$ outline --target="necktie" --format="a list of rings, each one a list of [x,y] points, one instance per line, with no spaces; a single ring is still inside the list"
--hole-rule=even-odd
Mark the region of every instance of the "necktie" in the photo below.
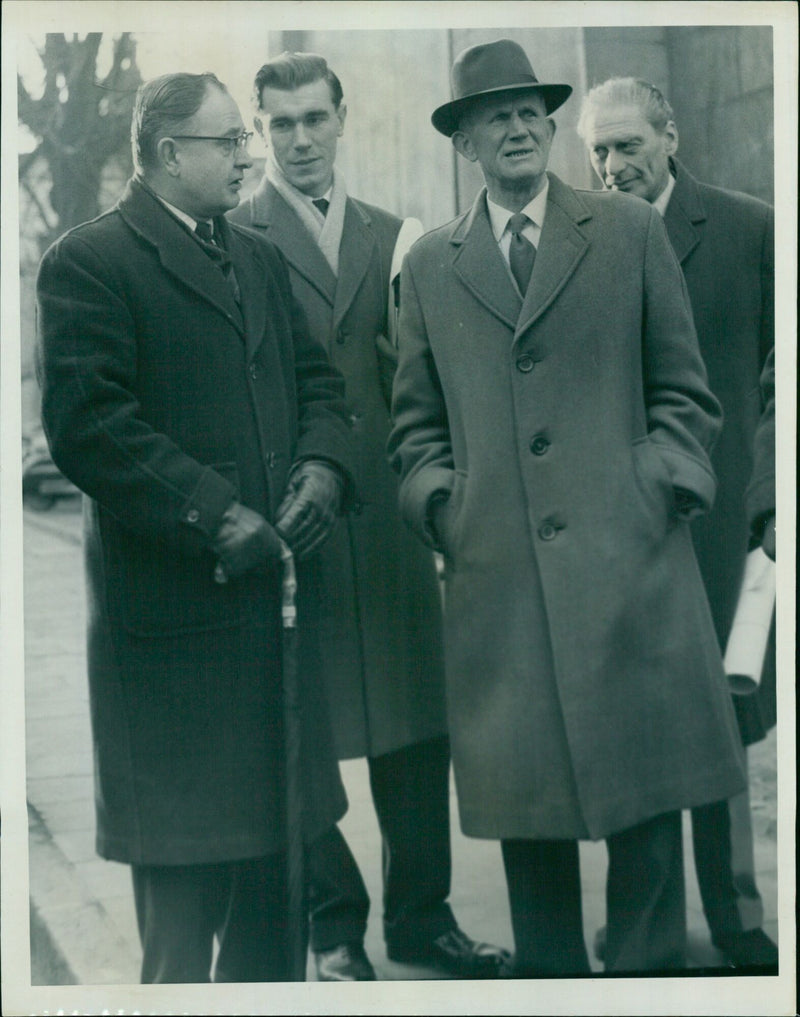
[[[528,286],[536,254],[536,249],[530,241],[522,235],[522,231],[531,220],[524,213],[516,213],[510,217],[508,224],[511,234],[509,253],[509,265],[520,290],[524,296]]]
[[[232,291],[235,300],[239,305],[241,298],[241,294],[232,263],[226,250],[215,243],[212,224],[206,221],[200,221],[196,223],[195,232],[206,252],[219,267],[223,273]]]
[[[312,202],[316,208],[320,211],[324,218],[326,216],[329,205],[329,201],[324,198],[318,198],[316,199],[312,199]]]
[[[210,244],[214,243],[212,226],[209,222],[203,221],[199,221],[196,225],[195,232],[205,243]]]

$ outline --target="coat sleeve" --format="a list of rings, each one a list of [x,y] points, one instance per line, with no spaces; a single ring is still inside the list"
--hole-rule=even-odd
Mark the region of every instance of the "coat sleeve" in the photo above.
[[[392,412],[394,427],[389,437],[388,448],[391,464],[400,477],[399,501],[401,515],[414,532],[426,543],[436,547],[435,537],[429,526],[428,514],[431,497],[448,498],[454,483],[453,457],[445,402],[429,340],[414,278],[414,270],[409,256],[405,259],[401,275],[401,290],[398,335],[398,367],[393,389]]]
[[[153,429],[141,415],[135,391],[137,344],[133,311],[123,298],[111,264],[78,235],[68,233],[44,255],[37,281],[37,370],[42,391],[42,420],[55,464],[76,486],[105,507],[130,530],[147,538],[163,540],[185,553],[198,554],[216,533],[226,508],[235,498],[234,486],[215,471],[183,452],[168,436]]]
[[[745,504],[748,521],[754,536],[760,539],[760,532],[766,519],[775,512],[775,365],[773,348],[769,354],[765,363],[760,382],[763,403],[763,407],[754,438],[754,460],[753,473],[745,495]]]
[[[708,386],[706,369],[701,357],[684,278],[660,217],[655,210],[651,209],[644,267],[645,318],[642,353],[643,377],[648,433],[666,463],[674,488],[693,497],[705,512],[712,507],[716,491],[716,480],[709,457],[722,426],[722,408]]]

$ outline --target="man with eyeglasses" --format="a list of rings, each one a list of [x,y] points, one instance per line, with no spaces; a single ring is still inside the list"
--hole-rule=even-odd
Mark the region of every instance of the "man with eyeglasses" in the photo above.
[[[211,74],[169,74],[140,87],[131,126],[136,172],[114,209],[64,235],[43,257],[38,281],[40,370],[43,420],[55,463],[84,492],[88,606],[88,667],[95,756],[98,854],[131,865],[143,955],[142,982],[209,982],[216,937],[215,981],[277,981],[291,977],[286,931],[285,782],[281,656],[281,555],[288,544],[298,560],[299,585],[304,585],[303,560],[326,539],[353,486],[343,381],[309,334],[305,318],[292,298],[286,265],[274,245],[225,221],[224,213],[236,206],[244,172],[251,164],[240,111],[222,84]],[[307,842],[331,827],[346,810],[324,699],[302,673],[302,744],[314,749],[300,758]]]
[[[432,554],[420,545],[398,517],[397,479],[386,461],[393,348],[390,338],[396,313],[396,286],[403,249],[423,232],[421,225],[351,197],[334,163],[347,112],[339,79],[319,54],[286,52],[266,63],[255,76],[256,125],[269,148],[265,175],[254,195],[231,214],[232,221],[252,227],[277,245],[288,261],[292,288],[308,316],[312,332],[344,375],[359,470],[357,504],[313,563],[316,575],[315,596],[306,630],[307,668],[321,671],[330,706],[339,759],[367,758],[372,797],[381,833],[383,868],[383,930],[389,960],[434,967],[463,978],[495,977],[504,955],[496,947],[475,942],[458,927],[450,906],[449,745],[446,730],[439,593]],[[370,902],[359,869],[340,831],[334,826],[309,852],[311,940],[319,981],[373,980],[376,975],[363,947]]]

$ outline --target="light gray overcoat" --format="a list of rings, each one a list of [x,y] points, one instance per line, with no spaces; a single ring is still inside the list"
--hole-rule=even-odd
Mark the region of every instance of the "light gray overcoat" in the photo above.
[[[467,835],[495,838],[601,838],[664,812],[730,797],[744,786],[742,757],[716,639],[687,524],[677,513],[674,487],[687,489],[708,509],[716,486],[707,453],[720,427],[719,405],[707,388],[680,270],[657,213],[643,201],[614,193],[576,192],[551,175],[546,215],[531,282],[522,304],[493,236],[482,191],[471,211],[419,240],[405,260],[402,282],[399,368],[395,383],[390,451],[401,476],[401,511],[417,534],[431,541],[425,515],[433,492],[448,492],[440,539],[446,562],[445,637],[448,710],[462,828]]]

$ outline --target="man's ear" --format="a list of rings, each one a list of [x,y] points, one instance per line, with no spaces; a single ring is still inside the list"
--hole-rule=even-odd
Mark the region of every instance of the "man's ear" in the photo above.
[[[555,135],[557,126],[554,120],[548,117],[546,121],[549,127],[549,140],[551,143]]]
[[[665,141],[665,151],[666,155],[671,156],[677,152],[679,139],[677,128],[674,121],[669,120],[666,125],[663,133]]]
[[[340,102],[339,106],[336,111],[336,115],[339,122],[338,136],[341,137],[343,134],[347,111],[347,107],[344,102]]]
[[[253,119],[254,128],[266,145],[268,143],[268,139],[266,135],[265,126],[263,120],[259,115],[255,115]]]
[[[156,149],[157,162],[170,176],[177,177],[180,173],[180,156],[175,142],[172,138],[166,137],[159,140]]]
[[[477,161],[477,153],[468,135],[460,130],[454,133],[451,138],[452,143],[458,153],[471,162]]]

